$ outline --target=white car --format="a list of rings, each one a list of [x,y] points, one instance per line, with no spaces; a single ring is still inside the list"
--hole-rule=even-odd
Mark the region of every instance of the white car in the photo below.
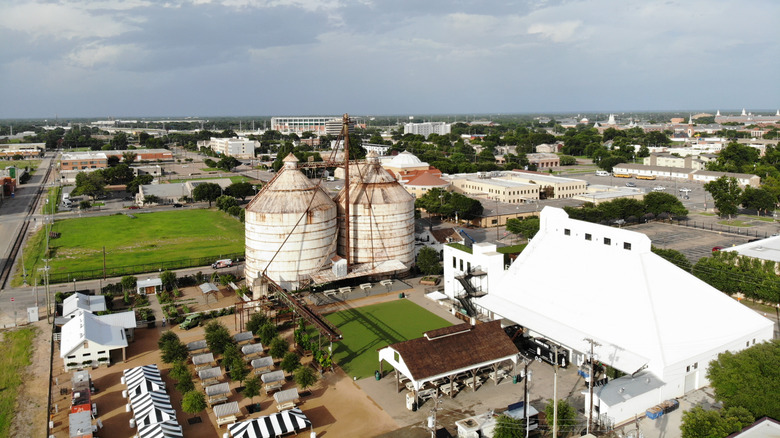
[[[680,188],[679,191],[686,194],[692,191],[692,189],[686,188]]]
[[[665,191],[665,187],[661,186],[657,186],[653,188],[653,191]]]

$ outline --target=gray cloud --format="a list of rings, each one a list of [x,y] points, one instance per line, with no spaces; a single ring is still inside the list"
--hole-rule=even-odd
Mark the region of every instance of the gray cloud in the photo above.
[[[590,0],[509,2],[336,0],[206,0],[158,2],[105,0],[101,1],[24,2],[20,0],[0,5],[0,39],[14,43],[0,46],[0,93],[15,104],[0,109],[0,117],[48,116],[54,112],[76,116],[133,115],[254,115],[359,112],[377,114],[408,113],[454,113],[752,107],[769,109],[779,105],[780,87],[774,77],[780,63],[776,19],[780,14],[780,4],[770,0],[742,2],[696,0],[676,2]],[[759,83],[760,93],[748,90]]]

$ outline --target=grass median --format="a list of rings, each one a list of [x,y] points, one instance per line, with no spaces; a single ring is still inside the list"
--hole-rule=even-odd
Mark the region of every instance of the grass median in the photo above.
[[[157,263],[176,260],[206,257],[216,258],[224,254],[240,253],[244,251],[244,224],[220,210],[194,210],[147,213],[121,214],[59,220],[53,224],[52,232],[59,233],[61,237],[50,239],[50,269],[52,274],[67,273],[103,268],[103,247],[105,246],[106,268]],[[41,229],[29,239],[25,252],[25,264],[29,277],[43,264],[41,260],[45,251],[45,232]],[[22,283],[21,267],[11,284],[18,285]]]

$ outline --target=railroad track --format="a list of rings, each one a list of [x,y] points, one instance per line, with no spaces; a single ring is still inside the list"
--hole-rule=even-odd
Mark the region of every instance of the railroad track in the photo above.
[[[0,290],[4,290],[11,277],[14,263],[20,251],[30,224],[29,219],[34,215],[41,198],[45,190],[46,184],[50,176],[55,161],[53,157],[41,183],[36,192],[34,199],[29,208],[23,220],[22,225],[14,239],[9,255],[4,264],[0,273]]]

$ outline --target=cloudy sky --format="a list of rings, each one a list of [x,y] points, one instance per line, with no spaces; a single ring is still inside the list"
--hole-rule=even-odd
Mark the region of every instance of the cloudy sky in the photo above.
[[[0,118],[42,117],[225,116],[335,114],[459,114],[714,109],[776,110],[780,105],[780,3],[776,0],[688,0],[684,1],[618,0],[478,0],[67,0],[53,1],[3,0],[0,4]]]

